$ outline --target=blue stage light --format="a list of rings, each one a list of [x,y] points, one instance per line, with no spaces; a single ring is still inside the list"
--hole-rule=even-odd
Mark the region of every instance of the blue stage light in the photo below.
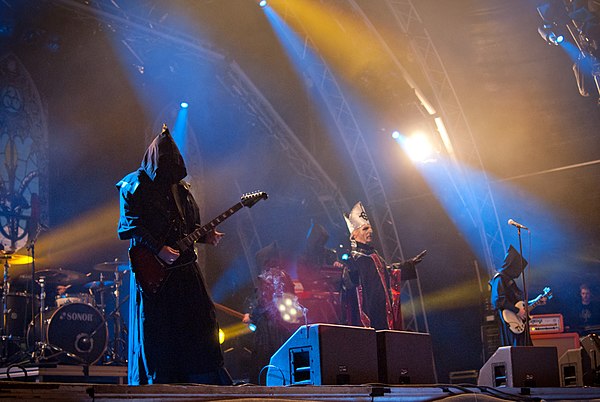
[[[180,107],[184,109],[187,108],[188,108],[189,104],[186,102],[181,102]]]
[[[401,134],[397,131],[394,131],[392,134],[392,138],[397,140],[398,138],[399,140],[400,135]]]
[[[564,41],[564,36],[560,34],[557,35],[554,31],[554,26],[551,24],[544,24],[538,28],[538,32],[543,39],[550,45],[558,45]]]
[[[248,328],[250,331],[255,332],[257,327],[256,326],[255,324],[251,323],[248,326]]]
[[[267,0],[260,0],[258,4],[259,4],[260,7],[265,7],[267,4]]]
[[[343,255],[342,253],[341,259],[345,261],[349,259],[349,255],[348,253],[344,253]]]

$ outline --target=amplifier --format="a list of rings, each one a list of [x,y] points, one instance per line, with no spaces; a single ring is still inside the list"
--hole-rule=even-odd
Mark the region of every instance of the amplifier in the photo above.
[[[534,334],[543,333],[562,333],[564,330],[563,318],[562,314],[544,314],[540,315],[531,315],[529,324],[530,328],[530,333]]]

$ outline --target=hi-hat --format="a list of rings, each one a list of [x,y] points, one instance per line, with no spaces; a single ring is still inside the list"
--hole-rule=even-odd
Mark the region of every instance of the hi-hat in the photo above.
[[[104,272],[123,272],[129,270],[129,262],[125,262],[117,260],[113,261],[105,262],[94,265],[94,270]]]
[[[84,274],[76,271],[67,270],[61,268],[57,269],[49,269],[39,270],[35,272],[35,279],[38,280],[41,278],[44,278],[45,282],[55,284],[70,284],[81,283],[86,277]],[[31,273],[26,273],[19,275],[18,279],[27,280],[31,280]]]
[[[94,290],[104,288],[108,288],[113,286],[115,282],[111,281],[93,281],[85,284],[82,286],[86,289],[90,289]]]

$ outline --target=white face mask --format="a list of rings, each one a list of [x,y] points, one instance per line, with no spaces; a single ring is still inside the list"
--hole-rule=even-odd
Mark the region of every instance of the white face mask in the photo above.
[[[353,232],[353,239],[358,242],[366,244],[370,244],[372,242],[373,238],[373,231],[371,225],[367,224],[365,224]]]

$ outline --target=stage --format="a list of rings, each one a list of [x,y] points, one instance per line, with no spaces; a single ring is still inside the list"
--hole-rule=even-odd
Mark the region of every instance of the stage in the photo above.
[[[126,401],[145,400],[178,401],[253,400],[306,401],[428,401],[448,399],[466,401],[521,400],[542,400],[551,401],[574,400],[600,400],[600,389],[583,387],[571,388],[501,388],[479,387],[472,385],[446,385],[445,384],[404,386],[370,385],[340,386],[316,386],[270,387],[249,385],[227,386],[187,385],[164,385],[132,386],[112,384],[37,382],[8,381],[0,383],[0,399],[20,400],[103,401]]]

